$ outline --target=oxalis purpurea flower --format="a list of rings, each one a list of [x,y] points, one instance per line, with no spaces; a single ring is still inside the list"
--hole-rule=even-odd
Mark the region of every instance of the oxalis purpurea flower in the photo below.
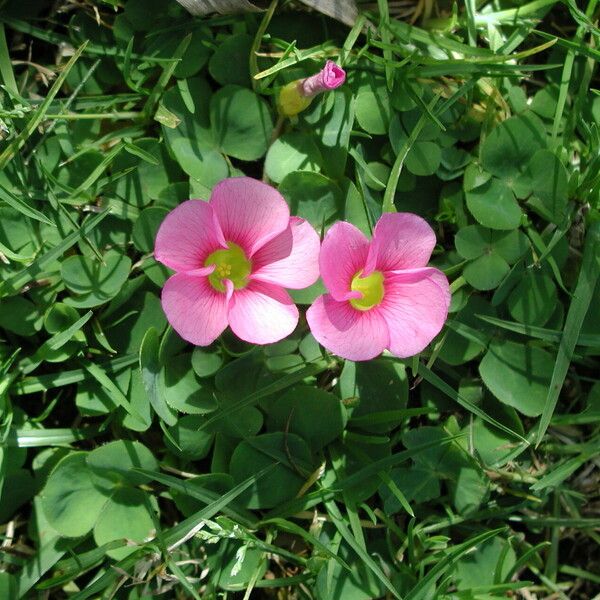
[[[333,90],[339,87],[345,82],[346,74],[344,70],[333,62],[328,60],[323,68],[319,73],[307,78],[293,81],[282,87],[279,94],[277,103],[279,111],[284,117],[291,117],[297,115],[308,107],[314,97],[320,93]]]
[[[372,359],[387,349],[398,357],[412,356],[423,350],[440,331],[447,317],[451,296],[447,279],[441,271],[427,266],[436,241],[434,232],[424,219],[409,213],[389,213],[383,215],[376,225],[371,243],[353,224],[345,222],[335,223],[326,235],[322,245],[319,259],[321,276],[329,293],[319,297],[308,310],[307,319],[313,335],[325,348],[344,358],[356,361]]]
[[[298,310],[285,289],[302,289],[314,283],[318,277],[319,237],[311,225],[303,219],[290,216],[288,205],[276,189],[252,178],[241,177],[226,179],[215,186],[208,202],[197,200],[185,201],[166,216],[157,233],[154,257],[175,272],[165,283],[162,293],[162,306],[169,322],[182,338],[196,345],[209,345],[229,326],[238,337],[251,343],[262,344],[275,343],[293,332],[298,322]]]

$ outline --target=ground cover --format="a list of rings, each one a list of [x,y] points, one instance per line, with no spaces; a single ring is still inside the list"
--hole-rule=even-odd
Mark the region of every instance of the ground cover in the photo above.
[[[272,1],[266,11],[193,17],[174,0],[3,1],[0,11],[0,598],[311,598],[332,600],[540,598],[589,599],[600,594],[600,380],[600,197],[600,102],[596,72],[598,35],[596,0],[579,6],[569,1],[359,2],[356,15],[340,1],[341,21],[299,2]],[[294,215],[306,220],[322,238],[340,220],[351,223],[370,238],[382,213],[412,212],[427,220],[437,238],[430,264],[447,275],[452,295],[447,322],[429,346],[415,357],[399,358],[387,351],[367,362],[347,360],[320,346],[310,332],[305,310],[326,290],[322,282],[290,292],[301,313],[295,332],[275,344],[257,345],[241,341],[229,329],[208,347],[189,344],[169,326],[159,298],[171,271],[154,257],[156,232],[168,213],[189,198],[208,200],[216,183],[239,175],[259,179],[278,189]],[[296,116],[281,115],[280,91],[286,84],[317,74],[330,59],[347,73],[343,85],[318,95]]]

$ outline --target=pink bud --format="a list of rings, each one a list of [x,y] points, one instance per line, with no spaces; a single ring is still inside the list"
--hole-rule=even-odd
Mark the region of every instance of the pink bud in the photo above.
[[[344,83],[346,78],[346,74],[344,70],[332,61],[328,60],[322,70],[318,73],[301,81],[300,86],[301,93],[306,97],[312,97],[322,92],[336,89]]]

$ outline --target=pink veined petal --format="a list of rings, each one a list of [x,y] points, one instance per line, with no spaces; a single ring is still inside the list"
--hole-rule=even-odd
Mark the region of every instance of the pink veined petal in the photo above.
[[[255,179],[247,177],[237,177],[223,180],[213,188],[210,200],[210,204],[215,212],[225,240],[239,245],[249,257],[271,240],[283,232],[289,224],[289,208],[283,197],[276,189]]]
[[[193,276],[186,274],[178,273],[169,278],[163,288],[161,297],[163,309],[169,322],[182,338],[196,345],[205,346],[211,344],[224,330],[227,326],[227,299],[226,294],[216,291],[210,284],[207,277]]]
[[[311,285],[319,278],[319,261],[320,239],[313,227],[306,220],[291,216],[289,225],[286,230],[257,251],[253,258],[253,268],[252,279],[283,286],[292,289],[301,289]]]
[[[323,84],[326,89],[330,90],[338,88],[345,82],[346,76],[344,69],[331,60],[328,60],[323,69]]]
[[[402,358],[412,356],[422,351],[440,331],[447,317],[451,297],[448,280],[442,272],[434,268],[413,269],[404,273],[385,273],[385,294],[382,303],[374,309],[381,314],[387,323],[389,331],[389,349],[392,354]]]
[[[343,68],[342,68],[332,61],[328,60],[322,70],[318,73],[301,81],[300,89],[304,96],[311,97],[322,92],[332,90],[337,88],[343,84],[346,78],[346,74]]]
[[[348,299],[353,276],[365,266],[369,247],[369,242],[362,232],[353,225],[347,222],[342,221],[334,224],[327,233],[322,244],[319,261],[321,276],[326,288],[334,299],[341,301]]]
[[[379,355],[388,346],[389,340],[388,327],[382,315],[377,310],[363,311],[356,310],[347,302],[338,302],[328,294],[318,297],[308,310],[306,316],[312,333],[319,343],[332,352],[344,358],[355,361],[369,360]]]
[[[284,338],[293,332],[298,322],[299,315],[298,310],[287,292],[281,287],[258,281],[251,281],[247,287],[235,291],[229,305],[228,318],[231,329],[240,339],[257,344],[268,344],[276,342]]]
[[[423,267],[427,265],[436,242],[435,233],[427,222],[420,217],[411,213],[384,213],[375,226],[365,272],[369,274],[374,270],[386,271],[390,270]]]
[[[212,207],[207,203],[201,200],[187,200],[168,213],[160,226],[156,236],[154,254],[156,259],[168,267],[178,272],[192,271],[204,267],[204,259],[212,252],[221,248],[218,224],[214,219]]]

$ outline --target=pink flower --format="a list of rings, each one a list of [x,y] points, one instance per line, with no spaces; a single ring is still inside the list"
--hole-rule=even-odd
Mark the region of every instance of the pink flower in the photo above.
[[[339,87],[345,82],[346,74],[344,70],[332,61],[328,60],[322,70],[318,73],[305,79],[300,82],[301,92],[304,96],[311,97],[319,93],[335,89]]]
[[[381,216],[375,228],[371,243],[355,226],[345,222],[337,222],[327,233],[323,242],[320,255],[321,276],[329,293],[319,297],[308,310],[307,319],[313,335],[325,348],[342,357],[355,361],[372,359],[386,349],[398,357],[409,357],[422,351],[440,331],[447,317],[450,300],[449,283],[442,272],[427,265],[436,241],[435,234],[424,219],[409,213],[388,213]]]
[[[311,104],[313,97],[322,92],[333,90],[339,87],[345,82],[346,74],[344,70],[333,62],[328,60],[322,70],[318,73],[310,77],[293,81],[282,87],[277,98],[277,104],[279,112],[284,116],[289,117],[293,117],[303,111]]]
[[[196,345],[209,345],[229,326],[238,337],[251,343],[266,344],[281,340],[295,329],[298,319],[298,310],[284,288],[301,289],[314,283],[318,277],[319,237],[311,225],[302,219],[290,216],[288,205],[277,190],[251,177],[228,178],[214,187],[209,202],[198,200],[185,201],[166,216],[157,233],[154,255],[156,259],[177,272],[166,281],[162,294],[162,305],[169,322],[182,338]]]

